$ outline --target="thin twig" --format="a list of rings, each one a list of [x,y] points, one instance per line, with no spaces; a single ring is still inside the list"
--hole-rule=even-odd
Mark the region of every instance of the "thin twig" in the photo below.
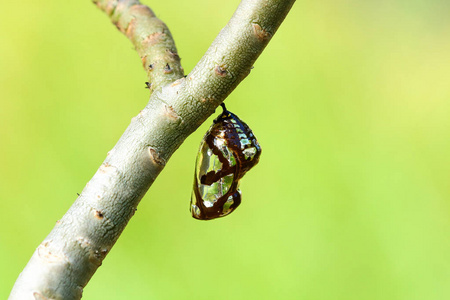
[[[93,0],[94,3],[110,17],[113,23],[133,44],[142,61],[143,66],[147,73],[148,79],[148,87],[152,93],[157,88],[172,82],[184,76],[184,71],[180,63],[180,59],[172,36],[166,24],[156,17],[152,10],[147,6],[143,5],[137,0],[124,0],[120,1],[114,0]]]

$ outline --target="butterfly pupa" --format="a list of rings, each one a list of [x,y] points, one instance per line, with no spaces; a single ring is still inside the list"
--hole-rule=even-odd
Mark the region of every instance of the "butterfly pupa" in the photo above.
[[[196,162],[193,189],[190,206],[190,210],[193,217],[200,220],[208,220],[226,216],[235,210],[241,204],[241,193],[239,187],[240,179],[254,166],[258,163],[261,152],[261,148],[257,140],[252,131],[247,124],[234,114],[227,110],[224,104],[222,104],[223,112],[214,120],[213,124],[205,135],[201,143]]]

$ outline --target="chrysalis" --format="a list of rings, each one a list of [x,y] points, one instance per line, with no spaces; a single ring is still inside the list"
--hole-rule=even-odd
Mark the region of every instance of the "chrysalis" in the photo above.
[[[251,130],[248,126],[235,115],[227,110],[224,104],[222,104],[223,112],[215,119],[213,124],[205,135],[201,143],[196,163],[193,190],[190,208],[191,213],[194,218],[202,220],[208,220],[228,215],[238,207],[241,201],[241,193],[239,189],[239,181],[245,174],[249,170],[258,163],[261,152],[261,148]]]

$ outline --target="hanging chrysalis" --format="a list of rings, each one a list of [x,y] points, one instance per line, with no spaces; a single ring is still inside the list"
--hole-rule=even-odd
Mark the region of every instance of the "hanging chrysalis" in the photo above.
[[[203,138],[197,158],[195,172],[193,191],[191,201],[190,210],[194,218],[202,220],[208,220],[228,215],[238,207],[241,201],[241,193],[239,189],[239,181],[245,174],[249,170],[258,163],[261,152],[261,148],[251,130],[248,126],[235,115],[227,110],[224,104],[222,104],[223,112],[215,119],[213,124]]]

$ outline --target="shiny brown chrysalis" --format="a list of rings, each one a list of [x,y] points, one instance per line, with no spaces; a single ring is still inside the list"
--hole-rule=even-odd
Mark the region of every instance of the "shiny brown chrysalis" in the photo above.
[[[196,163],[193,191],[191,198],[190,210],[194,218],[202,220],[208,220],[228,215],[238,207],[241,202],[241,193],[239,189],[239,181],[245,174],[249,170],[258,163],[261,152],[260,145],[248,125],[241,120],[235,115],[227,110],[224,104],[222,104],[223,112],[215,119],[213,124],[205,135],[201,143]]]

